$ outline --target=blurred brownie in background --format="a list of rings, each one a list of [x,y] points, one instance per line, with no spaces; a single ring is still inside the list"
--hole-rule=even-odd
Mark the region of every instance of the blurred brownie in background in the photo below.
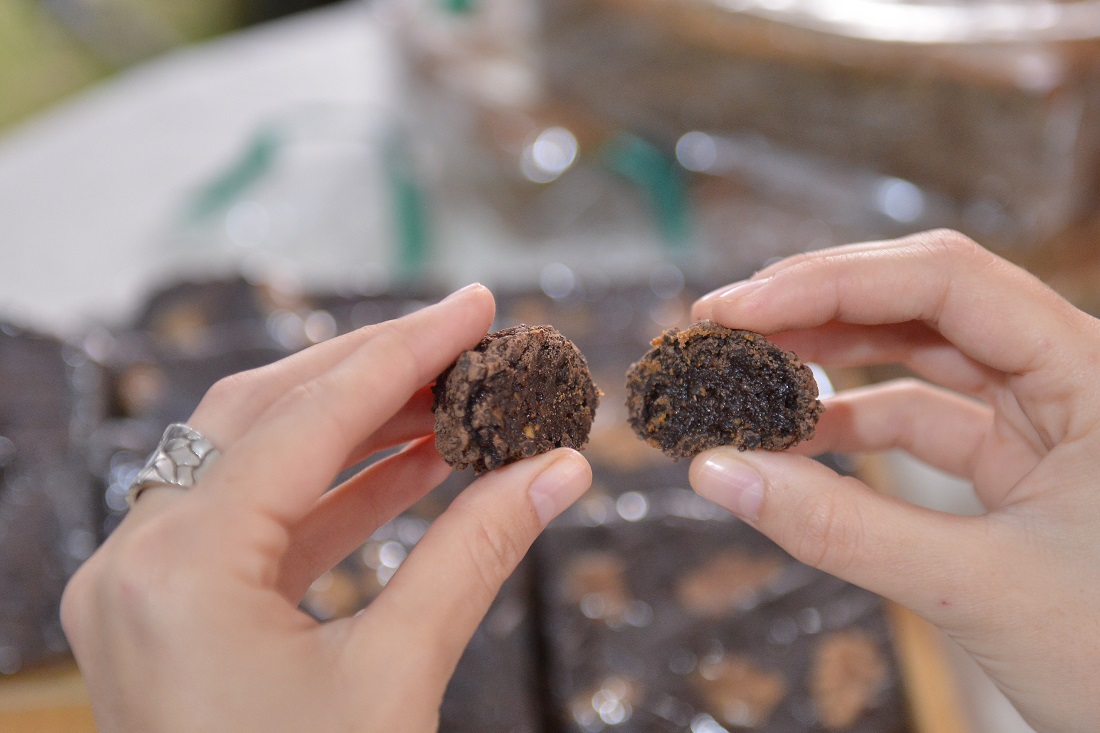
[[[65,652],[68,648],[59,621],[60,596],[69,577],[96,547],[94,486],[85,461],[89,437],[102,417],[102,370],[76,345],[7,323],[0,323],[0,673],[13,673],[24,666]]]

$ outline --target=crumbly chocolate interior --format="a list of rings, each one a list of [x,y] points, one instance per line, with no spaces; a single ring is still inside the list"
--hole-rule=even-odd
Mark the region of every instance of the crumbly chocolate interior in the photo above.
[[[627,376],[629,422],[638,436],[676,459],[692,457],[709,448],[728,444],[741,449],[783,450],[812,437],[823,406],[817,399],[818,389],[811,370],[794,355],[775,346],[760,335],[749,331],[730,329],[706,320],[683,330],[671,329],[653,341],[653,349],[631,367]]]
[[[475,348],[463,353],[452,367],[440,375],[434,388],[436,447],[447,462],[458,469],[472,466],[477,474],[560,447],[583,448],[586,444],[600,395],[590,376],[587,362],[576,346],[551,326],[520,325],[487,335]]]

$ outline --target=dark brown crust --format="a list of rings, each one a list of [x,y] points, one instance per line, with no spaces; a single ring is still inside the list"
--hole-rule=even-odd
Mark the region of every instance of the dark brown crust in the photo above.
[[[811,370],[792,353],[780,349],[757,333],[727,328],[705,320],[684,330],[670,329],[652,342],[654,348],[631,367],[627,375],[629,422],[639,437],[676,459],[689,458],[709,448],[726,445],[747,449],[783,450],[812,437],[823,406],[817,399],[817,386]]]
[[[447,462],[459,470],[471,465],[477,474],[560,447],[581,449],[586,445],[599,396],[590,374],[587,362],[576,346],[553,327],[520,325],[487,335],[474,349],[464,352],[450,369],[441,374],[434,388],[436,448]]]

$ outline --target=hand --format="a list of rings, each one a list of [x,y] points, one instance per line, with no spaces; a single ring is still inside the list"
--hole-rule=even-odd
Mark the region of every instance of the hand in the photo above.
[[[189,489],[155,488],[145,491],[125,520],[69,583],[62,604],[63,623],[88,686],[97,723],[103,731],[167,732],[172,731],[434,731],[443,692],[463,649],[499,589],[543,526],[589,487],[590,467],[576,451],[562,449],[491,472],[466,489],[431,527],[378,598],[356,617],[319,624],[296,608],[312,581],[360,545],[373,531],[444,479],[450,470],[434,450],[428,384],[462,351],[478,343],[493,319],[493,300],[485,288],[473,286],[409,316],[333,339],[267,367],[225,379],[211,389],[188,422],[223,451],[201,482]],[[335,475],[377,450],[408,441],[408,447],[325,493]]]
[[[842,477],[804,456],[715,449],[695,458],[690,475],[695,490],[744,518],[801,560],[899,602],[941,627],[974,656],[1032,725],[1044,732],[1100,730],[1100,447],[1100,325],[1025,272],[987,252],[957,233],[940,231],[895,241],[838,248],[786,259],[729,288],[707,295],[694,306],[693,317],[763,333],[807,360],[837,367],[901,362],[924,379],[893,382],[842,393],[828,400],[814,439],[795,450],[801,453],[873,451],[900,448],[945,471],[970,479],[988,513],[975,517],[954,516],[919,508],[875,492],[854,478]]]

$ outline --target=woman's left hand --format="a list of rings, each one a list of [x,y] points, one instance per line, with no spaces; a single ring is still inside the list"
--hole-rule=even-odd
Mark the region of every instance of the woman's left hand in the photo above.
[[[376,529],[444,479],[451,471],[434,450],[428,384],[462,351],[475,345],[493,321],[493,299],[485,288],[473,286],[409,316],[336,338],[264,368],[216,383],[188,422],[222,451],[203,478],[188,490],[158,486],[144,492],[122,524],[72,579],[63,599],[62,620],[89,690],[97,723],[103,731],[149,733],[175,731],[435,731],[442,693],[465,646],[501,586],[545,524],[589,487],[591,468],[576,451],[560,449],[487,474],[465,491],[435,522],[378,598],[356,617],[319,624],[297,608],[310,583],[361,544]],[[408,446],[328,492],[333,476],[379,449],[408,442]]]

